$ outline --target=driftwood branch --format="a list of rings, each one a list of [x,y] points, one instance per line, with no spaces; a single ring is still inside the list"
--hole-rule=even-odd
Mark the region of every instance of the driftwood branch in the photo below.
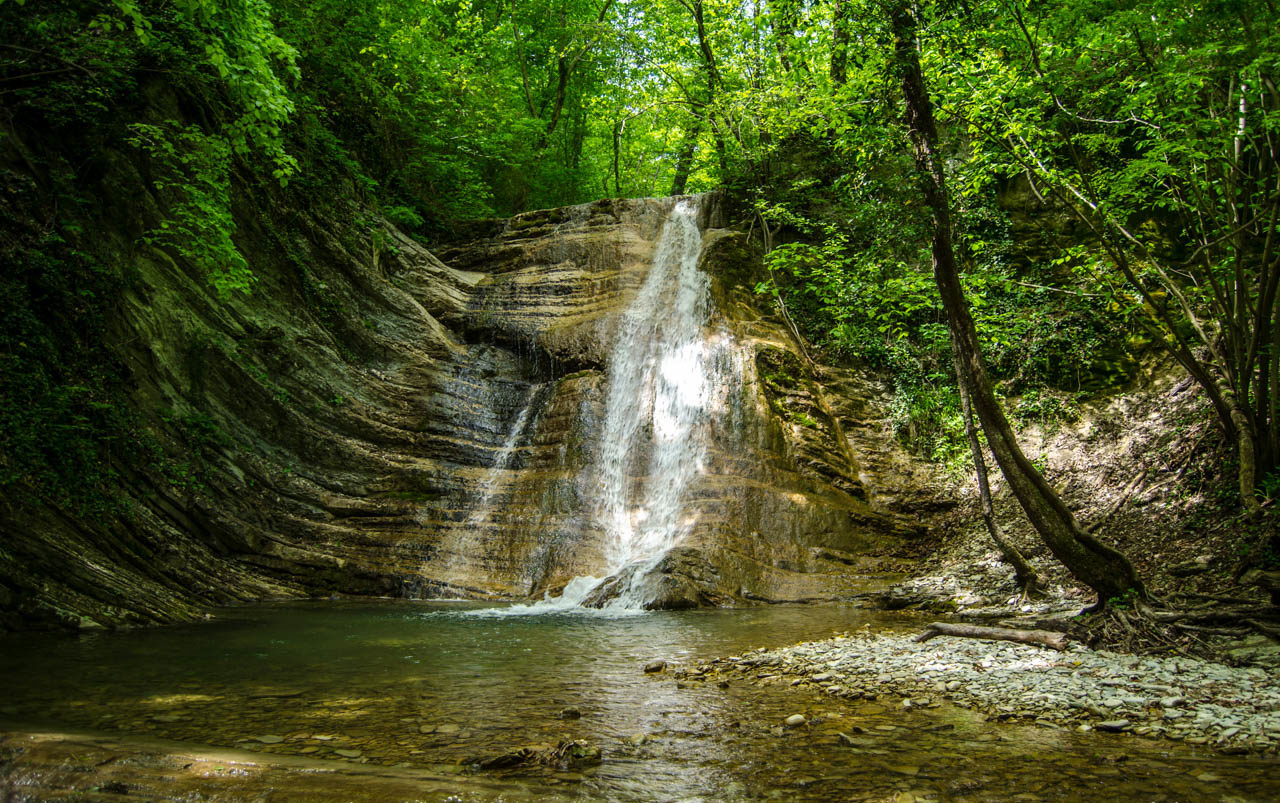
[[[1280,627],[1261,622],[1255,619],[1245,619],[1244,621],[1260,632],[1272,638],[1280,640]]]
[[[938,636],[950,636],[990,640],[999,640],[1044,646],[1059,651],[1066,650],[1068,639],[1066,634],[1040,630],[1022,630],[1005,628],[936,622],[928,625],[914,640],[918,642],[923,642]]]

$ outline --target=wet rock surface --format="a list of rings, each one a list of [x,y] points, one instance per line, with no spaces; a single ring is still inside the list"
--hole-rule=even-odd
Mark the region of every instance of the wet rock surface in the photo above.
[[[134,477],[126,490],[133,512],[127,521],[84,522],[47,510],[0,511],[7,546],[0,558],[0,628],[42,623],[92,627],[198,618],[201,606],[272,597],[340,594],[483,598],[536,597],[604,567],[601,525],[593,518],[595,442],[601,429],[610,351],[620,313],[644,280],[671,200],[611,200],[471,227],[475,238],[440,248],[440,258],[389,227],[382,250],[343,239],[321,220],[299,220],[298,252],[308,265],[301,287],[294,264],[273,264],[269,248],[252,268],[261,280],[251,297],[211,297],[203,277],[172,265],[144,261],[118,321],[122,363],[133,366],[139,422],[153,431],[167,455],[188,465],[197,481],[176,484],[160,477]],[[917,533],[922,494],[882,494],[887,487],[924,487],[891,476],[903,463],[873,457],[891,448],[877,400],[850,406],[831,397],[826,370],[807,363],[775,311],[751,291],[760,261],[741,233],[722,229],[710,203],[700,267],[711,279],[715,327],[744,354],[744,383],[717,421],[703,476],[690,491],[688,558],[664,567],[653,596],[662,607],[851,597],[903,566],[881,555]]]

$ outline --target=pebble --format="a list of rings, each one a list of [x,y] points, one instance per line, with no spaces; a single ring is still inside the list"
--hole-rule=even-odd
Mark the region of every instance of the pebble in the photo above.
[[[574,707],[567,707],[561,710],[560,715],[560,719],[572,720],[581,718],[582,714],[578,708]]]
[[[358,758],[362,755],[362,751],[357,750],[339,749],[335,749],[333,752],[337,755],[346,758]]]
[[[660,659],[656,659],[646,664],[642,670],[646,673],[654,673],[661,672],[667,667],[667,661]]]
[[[1117,732],[1209,745],[1220,750],[1277,752],[1280,733],[1280,677],[1249,667],[1231,667],[1193,658],[1142,657],[1085,648],[1075,643],[1062,653],[1025,645],[964,639],[937,639],[917,644],[910,635],[868,632],[770,650],[758,650],[705,664],[703,675],[723,688],[734,676],[759,682],[767,678],[786,686],[798,680],[824,684],[826,694],[847,699],[871,700],[881,693],[899,696],[902,709],[937,705],[937,699],[984,711],[995,719],[1034,722],[1043,726]]]
[[[787,727],[792,728],[804,725],[807,721],[804,715],[800,714],[794,714],[787,717],[784,723]]]
[[[257,741],[264,744],[277,744],[284,741],[284,737],[277,735],[262,735],[253,738]]]

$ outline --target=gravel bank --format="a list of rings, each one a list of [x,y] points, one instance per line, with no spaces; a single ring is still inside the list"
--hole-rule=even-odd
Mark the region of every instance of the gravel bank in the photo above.
[[[1203,744],[1231,753],[1262,752],[1275,754],[1280,747],[1280,680],[1258,667],[1237,668],[1190,658],[1151,658],[1091,650],[1075,644],[1062,653],[1024,645],[945,637],[918,644],[906,635],[858,633],[822,641],[722,658],[679,671],[677,675],[770,683],[813,684],[834,696],[857,699],[888,695],[900,696],[903,708],[941,705],[942,700],[983,711],[998,719],[1033,721],[1046,726],[1104,730]]]

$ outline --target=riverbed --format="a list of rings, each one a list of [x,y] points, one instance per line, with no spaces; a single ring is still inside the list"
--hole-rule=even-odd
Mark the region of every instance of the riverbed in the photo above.
[[[11,636],[0,639],[0,716],[8,722],[0,774],[11,789],[42,789],[41,780],[61,766],[58,789],[97,795],[121,755],[153,756],[113,781],[136,799],[275,800],[326,799],[403,799],[398,782],[424,800],[517,800],[562,799],[638,801],[829,800],[1272,800],[1280,798],[1280,767],[1273,758],[1223,755],[1207,746],[1162,743],[1123,734],[1084,733],[1043,724],[1001,724],[983,713],[946,704],[905,709],[898,698],[843,699],[789,678],[696,680],[668,671],[645,673],[645,664],[658,659],[687,667],[712,658],[867,629],[890,635],[919,629],[916,616],[840,606],[774,606],[750,609],[606,614],[580,612],[522,616],[474,604],[388,601],[290,603],[221,610],[207,623],[129,632]],[[178,753],[194,756],[185,766],[253,766],[263,787],[251,789],[211,770],[206,776],[142,770]],[[576,741],[585,756],[523,763],[510,756],[543,756]],[[77,753],[112,758],[69,777],[64,769]],[[357,781],[302,791],[336,768]],[[35,733],[45,734],[45,754],[36,749]],[[805,722],[788,728],[785,721],[799,713]]]

